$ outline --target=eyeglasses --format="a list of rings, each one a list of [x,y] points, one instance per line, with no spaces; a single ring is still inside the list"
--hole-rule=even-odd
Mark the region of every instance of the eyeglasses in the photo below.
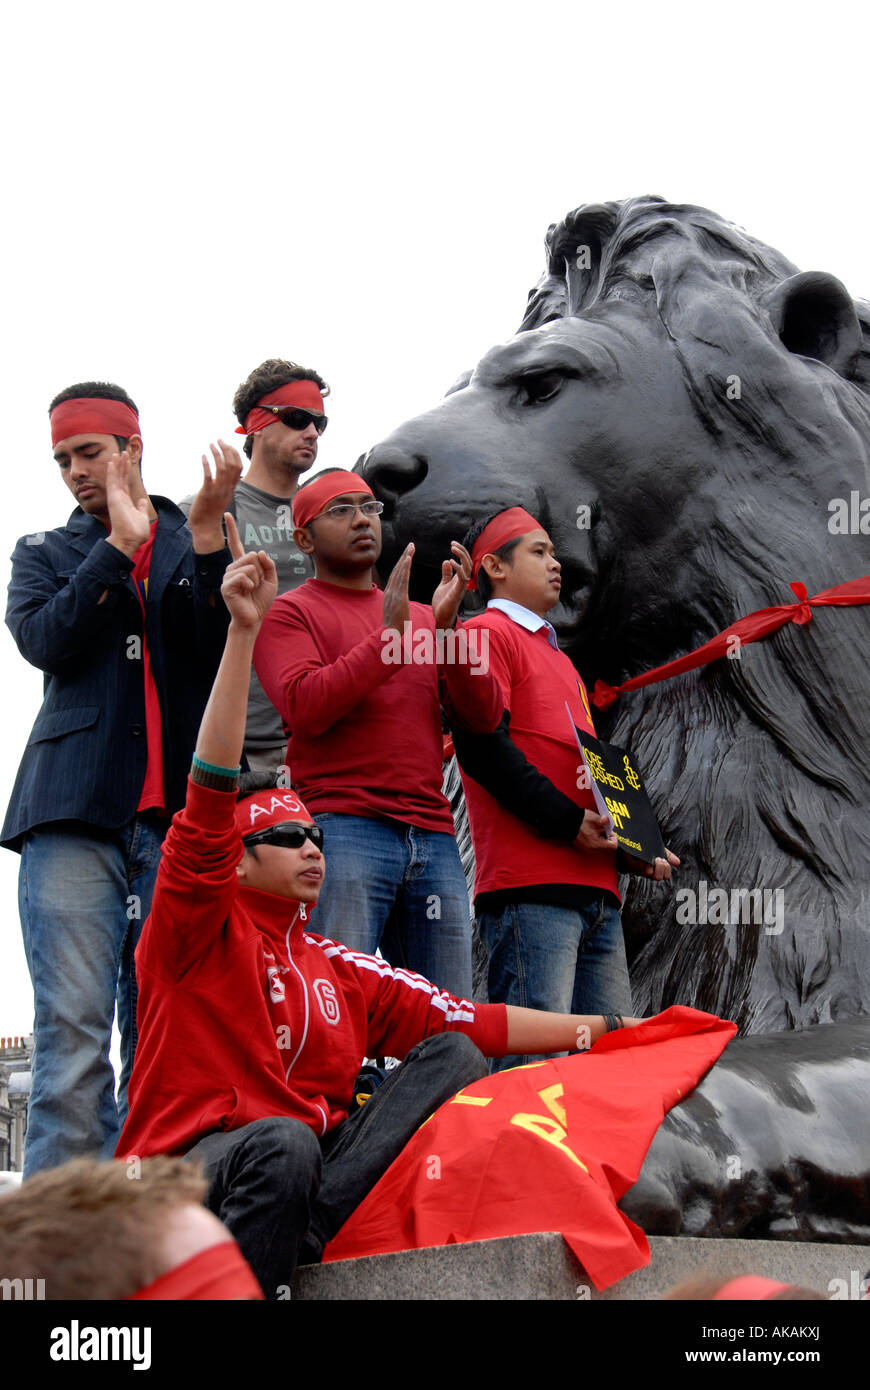
[[[326,515],[336,521],[350,521],[358,509],[364,517],[372,517],[381,515],[384,509],[384,504],[379,501],[371,500],[362,503],[354,504],[339,504],[326,509],[318,515]]]
[[[322,851],[324,837],[320,826],[287,822],[273,826],[243,838],[242,843],[246,847],[258,844],[272,844],[282,848],[301,849],[307,837],[317,849]]]
[[[293,429],[301,431],[307,428],[309,424],[313,424],[318,435],[322,435],[327,427],[328,419],[324,414],[320,414],[298,407],[260,406],[259,408],[272,413],[280,422]]]

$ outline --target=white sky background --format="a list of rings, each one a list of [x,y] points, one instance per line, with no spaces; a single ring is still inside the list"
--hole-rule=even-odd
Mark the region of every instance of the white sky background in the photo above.
[[[133,4],[49,1],[4,10],[0,114],[3,150],[2,344],[7,480],[0,516],[0,585],[17,536],[63,524],[74,506],[51,456],[46,406],[55,393],[78,380],[109,379],[124,385],[141,409],[146,487],[177,499],[198,486],[200,453],[212,437],[232,438],[235,386],[267,356],[289,357],[317,369],[334,388],[318,464],[344,466],[409,416],[433,406],[462,369],[515,330],[542,265],[546,227],[580,204],[650,193],[711,207],[807,269],[830,270],[857,296],[868,298],[867,23],[858,4],[733,3],[716,9],[670,0],[590,12],[583,5],[442,0],[437,6],[258,0]],[[17,856],[0,849],[0,1036],[30,1031],[33,1007],[16,912]],[[23,661],[4,627],[0,639],[5,736],[0,751],[0,811],[4,806],[41,696],[41,676]]]

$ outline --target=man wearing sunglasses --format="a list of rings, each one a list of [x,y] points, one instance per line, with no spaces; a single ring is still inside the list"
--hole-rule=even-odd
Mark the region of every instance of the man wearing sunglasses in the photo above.
[[[224,654],[201,724],[184,806],[166,836],[153,902],[135,958],[140,985],[139,1045],[130,1086],[130,1111],[116,1154],[123,1159],[184,1152],[202,1162],[209,1187],[205,1205],[229,1228],[270,1299],[287,1299],[297,1260],[317,1261],[329,1241],[429,1115],[460,1089],[487,1074],[483,1056],[513,1051],[559,1051],[586,1047],[609,1026],[603,1018],[573,1018],[459,999],[421,977],[308,931],[308,918],[326,879],[321,832],[293,790],[275,788],[237,794],[249,675],[255,639],[277,590],[276,568],[265,552],[244,555],[234,521],[225,517],[232,556],[221,592],[231,617]],[[390,1055],[404,1059],[363,1106],[353,1104],[354,1084],[365,1056]]]
[[[323,404],[330,388],[317,372],[282,359],[268,359],[255,368],[234,394],[233,409],[240,424],[235,432],[245,436],[244,451],[251,463],[236,488],[231,508],[246,550],[264,549],[276,565],[280,595],[296,588],[314,572],[310,561],[294,542],[290,507],[302,473],[314,466],[320,438],[328,423]],[[263,690],[256,673],[252,671],[244,752],[251,769],[273,771],[284,763],[285,744],[280,717]],[[186,513],[193,497],[179,503]]]

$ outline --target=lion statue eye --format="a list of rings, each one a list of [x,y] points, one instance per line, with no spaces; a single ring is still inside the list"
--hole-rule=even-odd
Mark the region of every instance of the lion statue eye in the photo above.
[[[557,371],[525,375],[517,382],[523,404],[535,404],[545,402],[554,398],[560,392],[564,379],[563,375]]]

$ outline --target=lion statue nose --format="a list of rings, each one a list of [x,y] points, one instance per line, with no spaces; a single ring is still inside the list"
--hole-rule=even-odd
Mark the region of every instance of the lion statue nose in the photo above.
[[[377,445],[369,453],[363,462],[360,471],[378,497],[385,500],[397,498],[411,491],[423,482],[428,472],[428,463],[425,457],[395,445]]]

